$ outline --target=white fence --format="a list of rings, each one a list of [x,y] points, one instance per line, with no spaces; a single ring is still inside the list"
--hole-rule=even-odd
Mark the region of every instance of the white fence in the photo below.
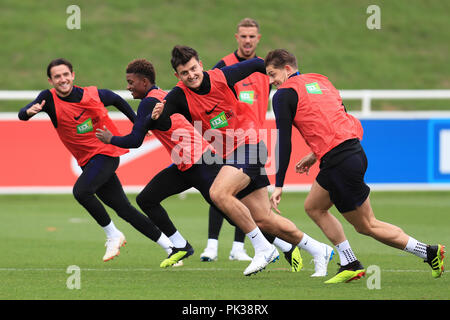
[[[340,90],[343,100],[362,100],[362,110],[353,112],[359,118],[378,119],[402,119],[417,118],[421,119],[438,118],[450,119],[450,100],[448,110],[444,111],[406,111],[401,112],[395,111],[371,111],[371,104],[372,100],[411,99],[424,99],[428,100],[441,99],[450,99],[450,90]],[[392,183],[382,184],[378,183],[370,185],[373,190],[450,190],[450,181],[447,183]],[[0,90],[0,100],[32,101],[36,98],[40,91],[12,91]],[[71,188],[64,189],[56,188],[49,188],[47,189],[39,187],[37,192],[35,188],[28,190],[21,187],[17,188],[9,188],[0,189],[0,194],[5,193],[35,193],[48,192],[52,193],[59,192],[70,192]],[[0,112],[0,120],[8,120],[12,119],[17,120],[17,112]],[[310,185],[292,185],[287,187],[287,191],[300,191],[309,190]],[[131,94],[125,90],[113,90],[126,100],[133,100]],[[111,112],[110,114],[112,119],[125,119],[125,116],[119,112]],[[269,111],[267,119],[274,119],[273,112]],[[126,192],[136,192],[140,190],[132,187]],[[42,114],[42,119],[48,121],[48,117]],[[272,90],[271,98],[275,92]]]
[[[341,95],[343,99],[362,99],[362,107],[361,111],[363,115],[368,115],[371,111],[371,101],[377,99],[450,99],[450,90],[341,90]]]
[[[361,115],[368,115],[372,112],[371,105],[372,100],[393,99],[450,99],[450,90],[339,90],[343,99],[360,100],[362,101]],[[40,91],[27,90],[27,91],[4,90],[0,90],[0,100],[33,100],[36,98]],[[113,90],[123,98],[127,100],[132,100],[133,98],[128,90]],[[273,89],[271,93],[271,99],[275,91]]]

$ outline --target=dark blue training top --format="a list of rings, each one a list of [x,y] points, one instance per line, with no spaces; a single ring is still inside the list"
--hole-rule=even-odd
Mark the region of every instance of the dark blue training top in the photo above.
[[[274,95],[272,101],[273,109],[276,119],[276,124],[278,131],[278,137],[277,141],[278,151],[275,155],[278,166],[276,176],[276,187],[282,187],[284,182],[286,172],[289,164],[292,146],[291,141],[292,127],[296,112],[298,101],[298,96],[296,90],[289,88],[285,88],[283,89],[279,89]]]

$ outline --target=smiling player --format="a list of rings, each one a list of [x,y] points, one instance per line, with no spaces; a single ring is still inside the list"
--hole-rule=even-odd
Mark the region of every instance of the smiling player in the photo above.
[[[115,172],[118,167],[121,156],[129,151],[112,145],[105,145],[98,140],[95,135],[95,129],[106,126],[115,133],[119,133],[108,114],[106,106],[113,105],[128,117],[133,123],[136,116],[133,110],[126,101],[116,94],[109,90],[92,87],[78,87],[73,84],[75,77],[72,65],[68,60],[60,58],[50,62],[47,68],[48,83],[54,88],[42,91],[35,100],[20,110],[19,119],[27,121],[41,111],[48,114],[59,137],[65,146],[75,158],[82,170],[82,174],[78,178],[73,188],[73,194],[75,198],[89,213],[104,230],[107,236],[106,251],[102,261],[108,261],[120,253],[119,249],[126,243],[125,236],[115,226],[102,203],[110,207],[122,218],[143,234],[157,243],[169,254],[172,243],[146,216],[142,214],[131,205],[125,194],[120,181]]]

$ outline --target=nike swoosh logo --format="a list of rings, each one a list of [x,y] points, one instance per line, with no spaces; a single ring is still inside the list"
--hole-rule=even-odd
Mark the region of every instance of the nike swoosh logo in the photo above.
[[[80,115],[76,117],[75,115],[74,118],[75,120],[79,120],[82,115],[83,115],[86,110],[85,108]]]
[[[219,103],[215,105],[211,110],[207,111],[205,111],[207,115],[210,115],[216,108],[219,104]]]
[[[242,83],[243,86],[249,86],[255,84],[252,82],[248,83]]]
[[[272,254],[271,254],[268,256],[264,255],[265,261],[269,263],[272,262],[273,258],[272,259]]]
[[[273,261],[278,259],[278,257],[275,257],[273,256],[274,252],[273,250],[268,256],[264,255],[264,259],[269,263]]]

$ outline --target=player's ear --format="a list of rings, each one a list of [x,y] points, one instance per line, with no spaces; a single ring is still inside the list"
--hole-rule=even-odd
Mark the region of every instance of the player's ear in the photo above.
[[[181,79],[178,73],[176,72],[174,72],[174,76],[179,80],[181,80]]]
[[[287,64],[284,66],[284,70],[289,74],[291,74],[293,71],[292,65],[291,67],[289,64]]]

